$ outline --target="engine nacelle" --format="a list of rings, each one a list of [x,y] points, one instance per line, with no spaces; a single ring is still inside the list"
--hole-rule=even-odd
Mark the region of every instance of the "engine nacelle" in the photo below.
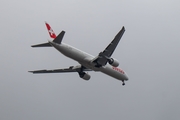
[[[119,64],[118,60],[114,59],[115,58],[110,58],[109,60],[109,64],[113,66],[114,67],[118,67],[119,65]]]
[[[80,74],[80,77],[85,80],[88,80],[92,77],[87,73],[84,72]]]

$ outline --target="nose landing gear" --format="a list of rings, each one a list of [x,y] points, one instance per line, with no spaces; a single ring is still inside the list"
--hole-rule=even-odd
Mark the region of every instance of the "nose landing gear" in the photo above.
[[[123,82],[122,84],[124,87],[125,83],[123,79],[122,83]]]

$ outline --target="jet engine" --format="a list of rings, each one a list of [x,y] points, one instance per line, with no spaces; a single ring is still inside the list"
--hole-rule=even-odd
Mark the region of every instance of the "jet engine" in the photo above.
[[[84,72],[80,73],[79,74],[80,78],[85,79],[83,80],[88,80],[92,77],[87,73]]]
[[[119,64],[118,60],[114,59],[115,58],[110,58],[109,60],[109,64],[113,66],[114,67],[118,67],[119,65]]]

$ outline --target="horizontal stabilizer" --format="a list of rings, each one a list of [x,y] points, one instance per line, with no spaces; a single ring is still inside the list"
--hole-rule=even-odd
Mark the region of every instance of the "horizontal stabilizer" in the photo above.
[[[53,47],[48,43],[41,43],[43,44],[32,45],[31,47]]]
[[[63,38],[65,33],[65,31],[63,31],[52,41],[59,44],[61,44]]]
[[[63,38],[65,33],[65,31],[62,31],[53,41],[54,43],[61,44]],[[52,47],[52,45],[48,42],[49,43],[45,43],[34,45],[30,46],[32,47]]]

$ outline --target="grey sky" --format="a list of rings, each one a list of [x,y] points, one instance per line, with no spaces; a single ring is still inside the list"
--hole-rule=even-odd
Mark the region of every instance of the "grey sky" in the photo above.
[[[105,0],[97,0],[93,2],[89,0],[50,0],[20,0],[16,1],[10,0],[1,0],[0,5],[0,11],[1,15],[0,24],[0,36],[1,40],[0,49],[0,66],[1,70],[0,75],[0,119],[3,120],[81,120],[111,120],[109,119],[117,120],[121,119],[126,120],[178,120],[180,117],[180,86],[179,75],[180,67],[179,63],[180,59],[180,44],[179,40],[180,36],[180,9],[179,7],[180,1],[176,0],[135,0],[113,0],[109,1]],[[96,55],[105,48],[123,26],[125,26],[126,31],[113,55],[113,57],[120,61],[120,67],[128,73],[130,80],[126,82],[126,86],[121,86],[121,82],[114,79],[101,73],[90,72],[91,81],[85,81],[79,78],[78,74],[57,74],[35,75],[28,73],[27,70],[42,69],[50,69],[67,67],[78,64],[74,61],[65,57],[53,48],[45,48],[33,49],[29,45],[45,42],[50,38],[44,24],[44,20],[49,23],[57,34],[62,30],[66,31],[64,42],[72,45],[91,54]]]

